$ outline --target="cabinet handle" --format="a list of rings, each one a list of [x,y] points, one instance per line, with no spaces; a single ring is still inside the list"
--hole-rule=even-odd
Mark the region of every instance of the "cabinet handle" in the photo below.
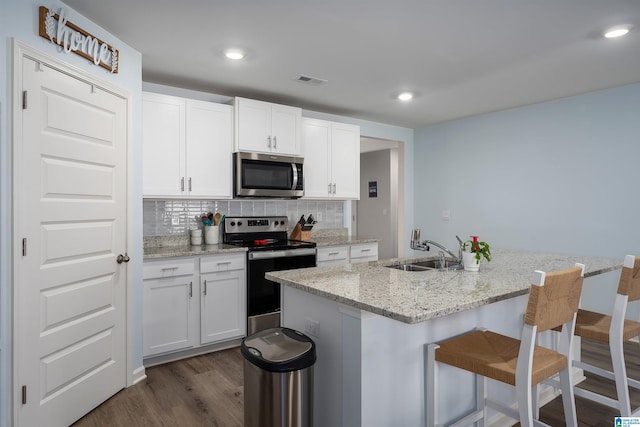
[[[328,194],[331,195],[332,193],[332,186],[330,182],[328,185]]]
[[[204,280],[204,284],[203,293],[206,297],[207,294],[207,280]]]
[[[277,137],[275,136],[273,136],[273,148],[276,149],[277,149]]]
[[[192,179],[193,178],[189,177],[188,182],[188,191],[191,192],[192,190]]]
[[[335,195],[336,193],[336,183],[333,183],[332,187],[333,187],[332,193]]]
[[[339,252],[332,252],[327,255],[331,256],[339,255]]]
[[[271,136],[268,136],[268,148],[272,149],[271,148],[272,146],[271,137]]]
[[[185,179],[183,176],[181,179],[181,185],[180,183],[181,191],[184,191],[185,187]]]
[[[175,266],[171,267],[165,267],[161,268],[162,271],[169,270],[175,270],[179,268],[178,266]]]
[[[361,249],[361,252],[367,252],[371,251],[371,249]]]
[[[190,282],[189,285],[189,297],[192,298],[193,296],[193,289],[192,282]]]

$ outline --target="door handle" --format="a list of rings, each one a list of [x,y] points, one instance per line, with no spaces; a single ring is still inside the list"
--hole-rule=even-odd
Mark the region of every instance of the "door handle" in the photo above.
[[[207,294],[207,280],[204,280],[204,284],[203,293],[206,297]]]
[[[118,255],[116,260],[118,264],[127,263],[130,261],[130,257],[129,257],[126,252],[124,255],[120,254]]]

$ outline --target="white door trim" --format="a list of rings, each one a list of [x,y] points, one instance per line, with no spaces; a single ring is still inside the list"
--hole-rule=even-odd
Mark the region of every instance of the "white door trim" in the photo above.
[[[126,100],[127,106],[127,228],[126,244],[128,253],[135,253],[135,207],[135,186],[133,124],[133,95],[127,91],[80,69],[37,50],[26,44],[14,39],[13,44],[12,129],[11,137],[12,165],[11,206],[12,226],[11,270],[12,284],[11,288],[12,310],[11,335],[11,359],[9,363],[13,368],[11,374],[11,412],[14,425],[19,425],[18,410],[21,400],[21,388],[18,382],[21,345],[15,319],[18,318],[20,288],[16,285],[20,282],[18,263],[22,248],[22,241],[19,232],[21,223],[17,191],[19,184],[17,171],[21,161],[20,152],[17,148],[23,141],[21,121],[22,117],[22,58],[26,56],[51,68],[96,86]],[[133,358],[134,352],[135,322],[135,281],[134,268],[127,268],[126,307],[125,315],[126,349],[126,385],[130,386],[145,378],[144,367],[135,368]],[[142,259],[131,259],[136,263],[141,263]]]

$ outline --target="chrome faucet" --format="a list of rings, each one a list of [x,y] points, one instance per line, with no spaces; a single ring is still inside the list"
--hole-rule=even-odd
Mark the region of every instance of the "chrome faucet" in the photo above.
[[[421,233],[420,229],[413,229],[411,237],[410,248],[414,250],[429,251],[430,249],[430,244],[437,247],[449,255],[458,263],[462,263],[462,247],[460,246],[458,255],[453,254],[450,250],[435,241],[429,240],[420,241],[420,235]]]

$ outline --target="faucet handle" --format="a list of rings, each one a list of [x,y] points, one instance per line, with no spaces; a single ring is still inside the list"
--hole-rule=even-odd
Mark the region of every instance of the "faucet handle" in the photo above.
[[[420,240],[421,230],[416,228],[412,230],[411,241],[414,242],[420,242]]]

